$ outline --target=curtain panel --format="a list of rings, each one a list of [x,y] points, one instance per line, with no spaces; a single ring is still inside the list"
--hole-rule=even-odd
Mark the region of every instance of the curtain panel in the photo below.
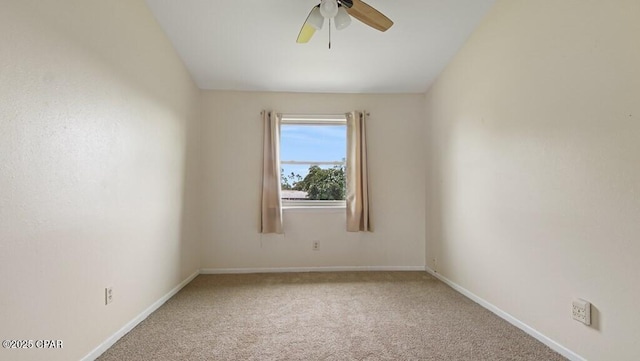
[[[347,144],[346,167],[346,177],[347,181],[346,190],[346,209],[347,231],[351,232],[366,231],[372,231],[369,214],[369,203],[368,180],[365,122],[366,113],[354,111],[346,114],[347,124]]]
[[[261,233],[275,233],[282,234],[283,232],[280,169],[279,149],[280,147],[280,119],[276,112],[264,111],[262,113],[264,131],[263,134],[263,161],[262,184],[261,225]]]

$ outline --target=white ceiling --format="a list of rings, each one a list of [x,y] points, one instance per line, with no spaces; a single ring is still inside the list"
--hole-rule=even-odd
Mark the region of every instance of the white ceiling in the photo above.
[[[328,28],[327,24],[306,44],[297,44],[296,39],[301,26],[312,7],[318,4],[318,0],[145,0],[201,89],[232,90],[356,93],[424,93],[471,33],[492,4],[493,0],[365,0],[396,23],[386,32],[380,32],[354,19],[349,27],[341,31],[331,30],[332,48],[328,50]]]

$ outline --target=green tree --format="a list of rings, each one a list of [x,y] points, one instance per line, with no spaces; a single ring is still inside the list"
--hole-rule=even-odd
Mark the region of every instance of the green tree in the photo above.
[[[286,190],[293,190],[297,182],[301,181],[302,177],[298,174],[296,174],[292,172],[287,176],[284,175],[284,168],[281,168],[281,189]]]
[[[313,200],[345,200],[346,185],[345,170],[344,166],[334,166],[333,168],[323,169],[315,165],[309,168],[309,172],[304,179],[295,182],[292,186],[294,190],[307,191],[307,198]]]

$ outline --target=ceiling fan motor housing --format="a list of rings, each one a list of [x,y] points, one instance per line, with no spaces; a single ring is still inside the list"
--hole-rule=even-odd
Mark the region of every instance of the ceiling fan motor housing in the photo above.
[[[351,0],[339,0],[339,3],[344,6],[348,8],[351,8],[353,5],[353,1]]]

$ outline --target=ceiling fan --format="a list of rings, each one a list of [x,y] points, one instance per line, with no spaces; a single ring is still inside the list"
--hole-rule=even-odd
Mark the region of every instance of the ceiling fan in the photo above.
[[[351,23],[351,15],[365,24],[383,32],[389,29],[394,24],[391,20],[374,8],[360,0],[321,0],[320,4],[313,7],[308,16],[301,29],[297,39],[297,43],[308,43],[316,31],[322,29],[325,18],[330,22],[333,18],[337,31],[345,28]]]

